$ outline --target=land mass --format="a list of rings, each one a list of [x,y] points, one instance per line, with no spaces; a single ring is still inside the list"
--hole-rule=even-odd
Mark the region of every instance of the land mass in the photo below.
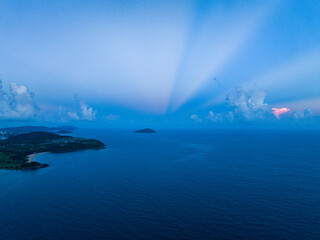
[[[142,129],[134,131],[134,133],[156,133],[156,131],[152,129],[148,128],[144,128],[146,129]]]
[[[60,130],[55,133],[61,134],[65,134],[72,133],[72,131],[68,130]]]
[[[0,136],[5,137],[9,137],[24,133],[28,133],[40,131],[43,132],[53,132],[68,131],[68,133],[69,133],[77,129],[77,127],[71,126],[50,127],[40,126],[19,126],[21,127],[16,127],[0,128]]]
[[[39,163],[35,161],[30,161],[29,155],[46,152],[58,153],[62,153],[75,151],[92,149],[96,149],[96,150],[105,148],[105,144],[99,141],[100,140],[79,138],[68,136],[60,135],[53,133],[45,132],[37,131],[39,132],[34,132],[15,135],[10,137],[5,140],[0,141],[0,169],[13,169],[17,170],[24,169],[35,169],[49,166],[46,164]]]

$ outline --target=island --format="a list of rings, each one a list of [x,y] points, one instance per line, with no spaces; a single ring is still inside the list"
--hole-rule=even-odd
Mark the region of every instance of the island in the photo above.
[[[0,169],[22,170],[25,169],[36,169],[46,167],[49,165],[40,163],[34,161],[35,154],[47,152],[56,153],[63,153],[76,151],[83,150],[87,150],[91,149],[96,150],[105,148],[105,144],[98,140],[93,139],[89,139],[79,138],[63,135],[59,135],[54,133],[45,132],[37,131],[39,132],[34,132],[15,135],[8,138],[4,140],[0,141]]]
[[[134,133],[156,133],[156,131],[152,129],[148,128],[144,128],[146,129],[142,129],[134,131]]]
[[[72,126],[65,126],[55,127],[35,126],[22,126],[18,127],[14,127],[0,128],[0,137],[5,138],[13,136],[24,133],[28,133],[40,131],[43,132],[53,132],[51,133],[57,132],[61,133],[60,131],[66,132],[67,131],[69,133],[79,128]]]

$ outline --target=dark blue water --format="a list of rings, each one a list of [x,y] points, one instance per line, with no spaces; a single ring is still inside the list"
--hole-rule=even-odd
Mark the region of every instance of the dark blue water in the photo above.
[[[108,149],[97,151],[86,151],[63,154],[48,154],[39,156],[36,160],[50,164],[50,167],[33,171],[0,171],[0,239],[10,240],[19,239],[76,239],[262,239],[320,239],[320,132],[302,131],[224,131],[220,130],[200,131],[167,130],[154,134],[133,134],[126,130],[79,130],[74,135],[100,139],[108,145]]]

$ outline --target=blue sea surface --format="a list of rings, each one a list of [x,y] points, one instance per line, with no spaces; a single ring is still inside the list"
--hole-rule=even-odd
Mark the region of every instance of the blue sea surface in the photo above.
[[[14,171],[0,170],[0,239],[6,240],[25,239],[29,240],[62,239],[72,240],[91,239],[261,239],[276,239],[303,240],[320,239],[320,132],[306,131],[274,131],[216,130],[162,130],[155,134],[135,134],[128,130],[78,130],[72,135],[98,139],[107,145],[107,149],[96,151],[81,151],[72,153],[39,155],[36,160],[51,165],[47,168],[30,171]]]

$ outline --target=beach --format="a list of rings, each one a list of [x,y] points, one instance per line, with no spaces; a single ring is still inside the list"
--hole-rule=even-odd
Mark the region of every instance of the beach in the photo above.
[[[28,163],[33,162],[34,162],[36,157],[42,154],[49,153],[47,152],[40,152],[42,153],[37,153],[31,154],[27,156],[28,160]]]

